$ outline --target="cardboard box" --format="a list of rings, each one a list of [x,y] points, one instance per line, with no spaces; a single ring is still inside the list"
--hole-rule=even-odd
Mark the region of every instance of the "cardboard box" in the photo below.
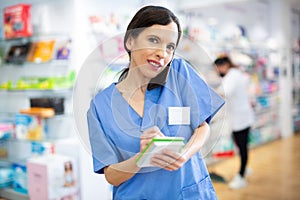
[[[26,194],[28,193],[28,180],[26,164],[25,162],[20,162],[16,163],[13,163],[12,167],[13,171],[13,176],[14,176],[12,185],[14,190],[21,193]]]
[[[6,56],[5,57],[5,62],[8,63],[19,64],[19,65],[23,64],[26,60],[30,49],[31,43],[30,42],[23,44],[19,44],[10,46],[9,50]]]
[[[30,50],[27,57],[27,61],[30,62],[40,63],[47,62],[51,60],[53,56],[55,43],[55,40],[46,40],[48,41],[43,41],[33,42],[31,46]]]
[[[77,176],[76,172],[77,172],[75,164],[72,158],[66,156],[51,154],[49,155],[32,158],[27,161],[28,181],[28,187],[29,195],[31,200],[39,200],[43,199],[52,200],[57,200],[70,199],[74,200],[78,199],[79,190]]]
[[[16,128],[15,129],[15,138],[20,139],[24,139],[35,140],[37,141],[43,139],[44,136],[46,131],[44,130],[46,129],[45,125],[44,120],[42,117],[38,116],[23,114],[16,114],[15,119],[15,124]]]
[[[18,4],[16,5],[15,5],[4,8],[3,24],[4,30],[4,38],[6,39],[10,39],[24,37],[28,37],[32,36],[32,30],[31,15],[30,11],[31,9],[31,5],[29,4]]]

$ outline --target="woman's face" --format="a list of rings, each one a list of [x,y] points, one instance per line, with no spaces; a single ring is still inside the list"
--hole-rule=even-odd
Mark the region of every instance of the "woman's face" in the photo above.
[[[151,79],[155,77],[166,67],[168,63],[172,60],[175,49],[178,36],[178,29],[176,23],[172,22],[167,25],[154,25],[144,30],[135,38],[129,37],[126,43],[127,48],[131,51],[130,70],[135,70],[147,79]]]

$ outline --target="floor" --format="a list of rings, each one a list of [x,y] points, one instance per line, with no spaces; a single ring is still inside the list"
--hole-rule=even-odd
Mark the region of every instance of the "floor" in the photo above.
[[[256,148],[250,150],[249,161],[249,167],[252,168],[253,172],[251,176],[247,177],[248,182],[248,186],[245,188],[237,190],[232,190],[228,188],[227,184],[219,181],[213,181],[214,186],[218,197],[221,200],[266,200],[270,199],[275,200],[300,200],[300,133],[299,133],[287,138],[277,140]],[[227,159],[213,166],[209,166],[209,171],[220,175],[228,182],[235,174],[239,168],[239,161],[237,157],[232,157],[234,158]]]

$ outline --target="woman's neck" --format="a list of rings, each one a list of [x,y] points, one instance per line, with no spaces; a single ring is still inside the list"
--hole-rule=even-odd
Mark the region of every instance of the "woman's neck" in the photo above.
[[[122,95],[123,97],[133,109],[137,112],[139,116],[143,117],[144,111],[144,103],[147,85],[148,84],[150,80],[148,80],[141,78],[142,76],[131,73],[130,74],[130,69],[129,72],[124,80],[117,85],[117,87],[119,91]]]
[[[137,70],[131,71],[133,70],[129,70],[127,76],[119,85],[119,89],[120,89],[123,91],[131,92],[135,92],[140,90],[143,93],[147,92],[146,91],[147,86],[150,81],[150,79],[145,78],[142,74],[138,73],[138,71]]]

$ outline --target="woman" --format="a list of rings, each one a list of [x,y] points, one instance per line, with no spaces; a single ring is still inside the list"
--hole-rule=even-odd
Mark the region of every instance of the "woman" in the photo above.
[[[96,95],[92,101],[88,114],[89,133],[94,163],[94,172],[99,173],[104,173],[108,182],[113,185],[113,199],[122,199],[217,199],[204,162],[199,151],[209,134],[209,121],[224,103],[223,99],[210,89],[188,64],[181,59],[172,59],[181,36],[181,28],[177,18],[172,12],[165,8],[156,6],[147,6],[140,9],[135,15],[129,24],[124,39],[124,45],[130,57],[129,67],[121,74],[119,82],[111,85]],[[154,156],[152,160],[153,167],[147,168],[139,168],[136,164],[136,160],[139,154],[154,137],[162,137],[164,136],[181,136],[185,138],[186,144],[181,154],[166,150]],[[175,107],[177,114],[171,111],[168,107]],[[172,116],[179,119],[175,122],[171,120]],[[190,107],[189,112],[186,111],[185,107]],[[181,117],[177,118],[179,111]]]
[[[222,85],[226,96],[229,120],[231,127],[234,140],[239,150],[240,156],[240,168],[239,172],[233,179],[229,184],[230,189],[237,189],[242,188],[247,186],[247,182],[245,178],[245,175],[248,158],[248,139],[251,126],[254,120],[254,112],[253,112],[248,93],[248,79],[242,71],[238,69],[238,67],[233,64],[231,60],[228,56],[222,56],[217,58],[214,63],[217,67],[220,76],[223,77]]]

